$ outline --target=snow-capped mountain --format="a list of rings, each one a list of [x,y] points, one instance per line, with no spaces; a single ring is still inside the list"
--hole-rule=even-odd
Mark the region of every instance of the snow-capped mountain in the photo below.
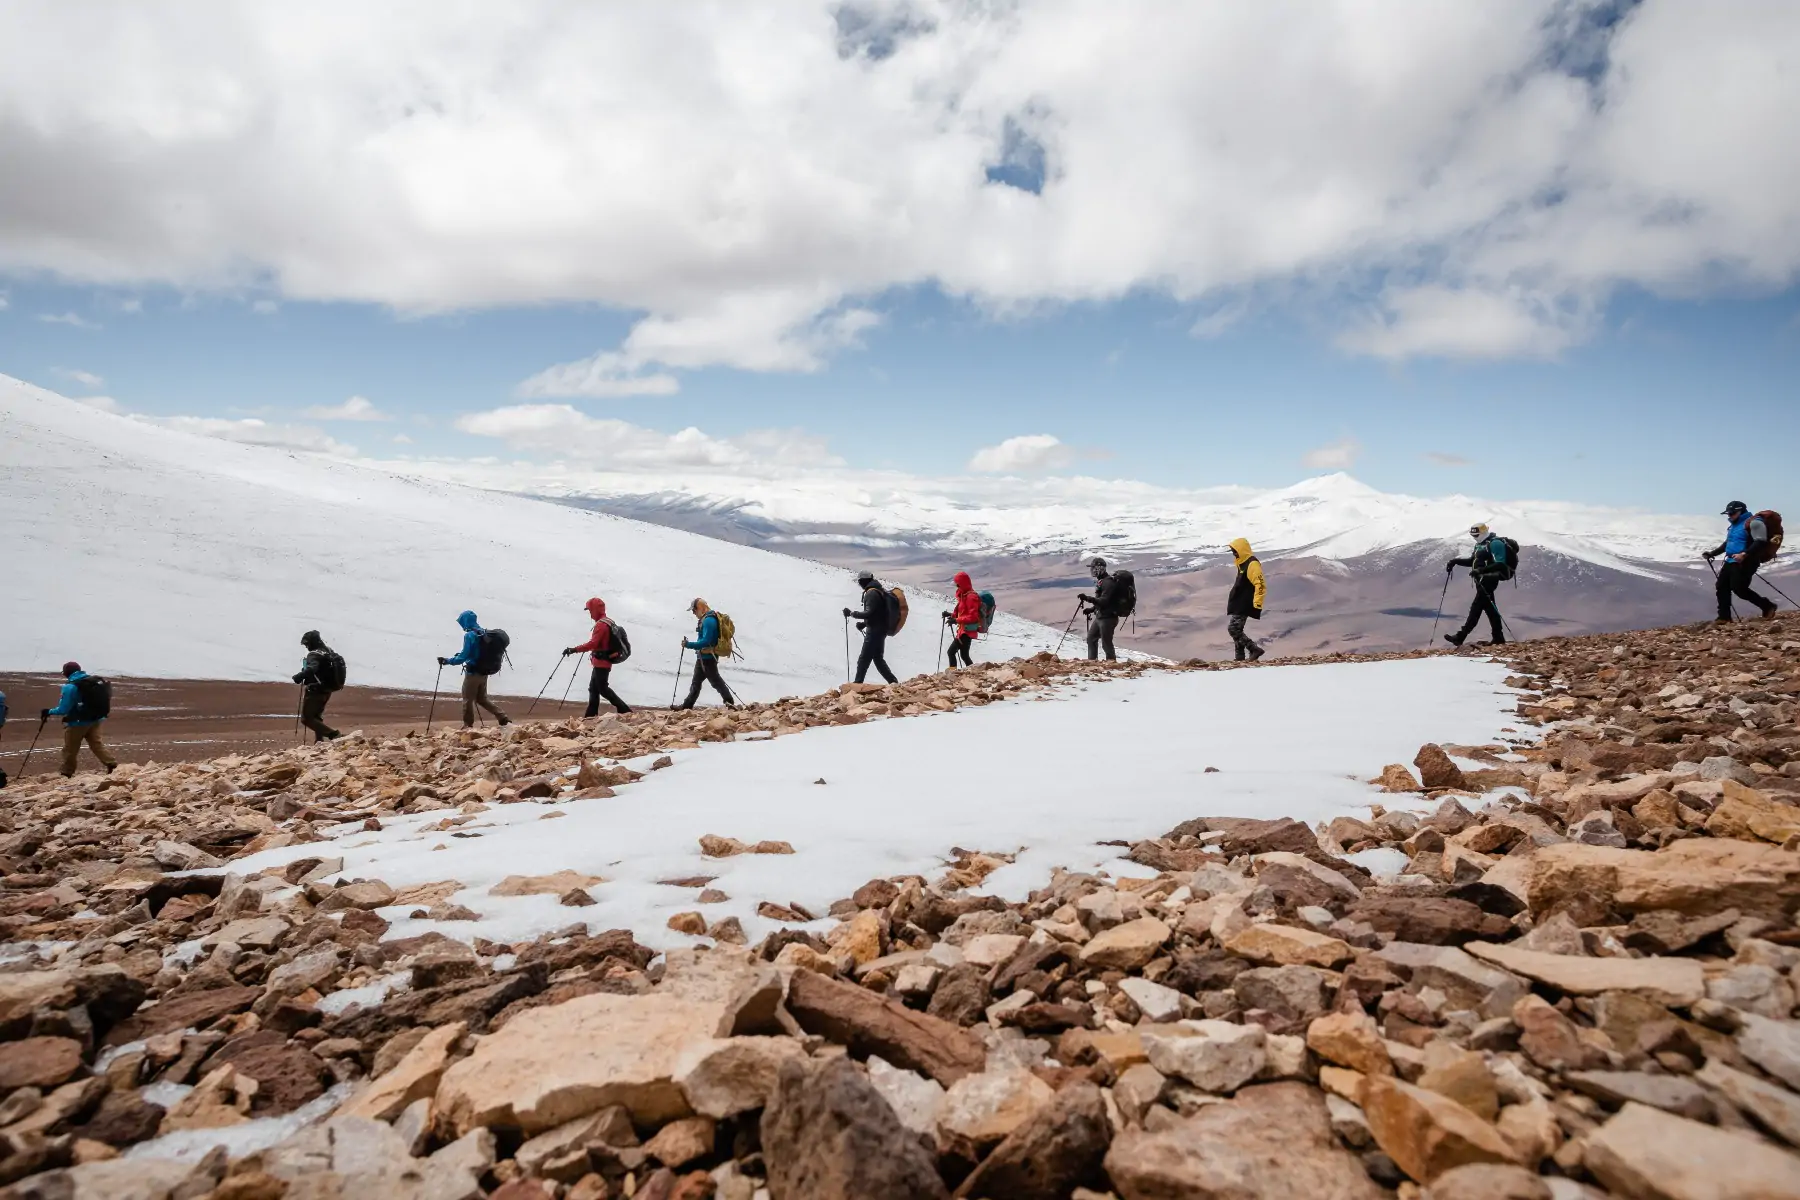
[[[50,671],[69,658],[108,673],[203,679],[283,679],[300,667],[300,633],[316,627],[351,663],[352,683],[430,688],[439,655],[454,654],[461,641],[454,617],[466,607],[511,635],[514,669],[496,680],[502,691],[533,693],[559,661],[559,651],[588,637],[584,600],[598,594],[630,634],[635,654],[616,674],[621,691],[656,698],[673,682],[680,638],[693,635],[687,605],[698,595],[734,617],[744,657],[724,669],[729,680],[750,699],[817,692],[845,679],[841,609],[859,598],[847,571],[619,517],[445,482],[400,477],[370,465],[216,440],[109,413],[0,375],[0,524],[9,532],[0,566],[0,669]],[[939,597],[915,594],[913,623],[888,645],[890,664],[902,676],[934,668]],[[979,654],[1005,658],[1045,648],[1055,632],[1005,615]]]
[[[1461,539],[1470,523],[1483,520],[1522,542],[1613,569],[1630,571],[1685,560],[1719,534],[1717,518],[1663,515],[1550,501],[1502,502],[1458,495],[1431,499],[1379,492],[1340,472],[1269,491],[1235,487],[1185,490],[1085,477],[932,479],[888,473],[814,470],[775,479],[696,475],[675,479],[514,463],[389,463],[401,472],[591,505],[642,519],[756,544],[845,545],[977,555],[1074,555],[1110,549],[1176,571],[1217,557],[1234,537],[1247,537],[1265,557],[1291,555],[1343,560],[1439,539]]]

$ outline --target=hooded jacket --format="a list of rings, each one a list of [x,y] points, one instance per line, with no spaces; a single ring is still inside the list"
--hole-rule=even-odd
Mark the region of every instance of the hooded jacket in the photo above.
[[[471,610],[466,610],[457,616],[457,623],[464,631],[462,646],[458,654],[447,660],[445,665],[462,665],[466,674],[473,672],[473,667],[479,656],[481,635],[483,631],[478,623],[476,614]]]
[[[58,705],[47,712],[46,717],[61,717],[65,726],[76,727],[85,727],[98,724],[100,719],[87,720],[69,719],[77,710],[79,703],[79,690],[76,683],[89,677],[86,672],[76,671],[68,677],[60,692]]]
[[[1237,574],[1228,598],[1227,609],[1228,616],[1244,616],[1260,620],[1265,600],[1265,580],[1260,561],[1255,557],[1247,540],[1239,537],[1229,544],[1236,562]]]
[[[959,571],[955,575],[956,600],[952,619],[959,634],[973,638],[980,637],[981,603],[979,594],[974,591],[971,578],[968,573]]]
[[[1476,541],[1469,557],[1452,560],[1452,565],[1467,567],[1476,582],[1498,581],[1504,570],[1496,561],[1492,545],[1500,536],[1490,531]]]
[[[606,618],[606,607],[603,600],[597,597],[588,599],[584,607],[594,622],[590,638],[587,642],[570,648],[573,653],[591,652],[590,662],[593,667],[609,668],[613,665],[609,658],[612,646],[612,630],[610,622]]]
[[[325,664],[327,657],[333,653],[321,639],[314,637],[309,640],[302,639],[307,650],[300,672],[293,677],[294,683],[303,685],[308,691],[325,690]]]
[[[849,613],[850,617],[863,623],[865,637],[872,636],[882,638],[888,636],[890,629],[889,596],[878,580],[872,579],[861,595],[862,610]]]

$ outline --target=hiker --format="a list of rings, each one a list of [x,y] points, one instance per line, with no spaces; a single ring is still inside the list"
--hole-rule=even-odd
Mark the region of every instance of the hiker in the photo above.
[[[315,734],[315,741],[333,740],[341,736],[340,732],[323,723],[323,714],[332,693],[343,686],[343,660],[323,642],[318,630],[309,630],[302,635],[301,642],[307,652],[300,672],[293,676],[293,681],[304,688],[301,709],[301,724]]]
[[[683,648],[695,651],[695,668],[689,692],[679,709],[691,709],[696,705],[703,682],[709,682],[728,708],[738,707],[735,699],[720,675],[717,660],[721,639],[721,625],[719,617],[702,598],[696,598],[690,606],[690,612],[698,618],[696,638],[682,641]]]
[[[1495,596],[1498,583],[1511,575],[1509,545],[1505,540],[1492,533],[1486,523],[1478,523],[1470,527],[1470,536],[1475,540],[1470,556],[1447,561],[1446,571],[1451,573],[1457,566],[1468,567],[1476,587],[1476,593],[1464,625],[1456,632],[1444,635],[1445,640],[1454,646],[1461,647],[1484,613],[1490,625],[1491,638],[1488,644],[1499,645],[1506,642],[1501,616]]]
[[[1778,605],[1753,590],[1749,586],[1762,562],[1768,558],[1770,539],[1766,521],[1751,512],[1742,501],[1733,500],[1721,513],[1729,519],[1725,541],[1718,547],[1704,552],[1703,557],[1709,561],[1722,554],[1726,562],[1717,572],[1717,623],[1730,623],[1732,619],[1731,598],[1734,594],[1759,608],[1764,618],[1774,617]]]
[[[1090,561],[1090,572],[1096,583],[1095,594],[1082,593],[1078,597],[1079,602],[1088,607],[1087,640],[1089,660],[1097,660],[1103,647],[1107,661],[1116,661],[1114,634],[1120,617],[1127,614],[1121,610],[1123,591],[1118,580],[1109,573],[1104,559],[1096,557]]]
[[[956,668],[959,656],[964,666],[972,666],[971,646],[982,630],[982,598],[973,588],[971,577],[967,572],[959,571],[953,577],[955,589],[955,610],[943,612],[943,620],[953,629],[948,656],[948,668]]]
[[[1257,661],[1265,654],[1264,649],[1245,634],[1246,620],[1261,618],[1265,599],[1265,580],[1260,562],[1255,556],[1247,539],[1238,538],[1228,543],[1236,563],[1236,577],[1227,601],[1228,632],[1233,641],[1236,661]]]
[[[46,721],[52,717],[62,717],[64,728],[60,772],[65,778],[75,775],[80,747],[85,742],[109,775],[118,764],[101,739],[98,728],[110,712],[110,686],[103,680],[85,673],[77,662],[71,661],[63,664],[62,673],[66,681],[62,686],[58,706],[41,710],[41,720]]]
[[[590,639],[582,644],[563,650],[563,657],[590,651],[591,672],[588,689],[588,703],[583,717],[590,718],[597,716],[599,703],[603,696],[620,714],[631,712],[631,708],[609,686],[610,672],[616,661],[615,655],[621,647],[615,645],[614,626],[607,617],[605,602],[598,597],[587,600],[585,609],[594,622]]]
[[[489,678],[500,669],[498,662],[483,662],[483,641],[488,632],[480,627],[475,612],[466,610],[457,616],[457,623],[464,631],[463,645],[456,655],[449,658],[441,657],[437,660],[440,666],[463,665],[464,675],[462,687],[462,723],[464,728],[474,727],[476,707],[490,712],[501,726],[510,725],[510,718],[491,701],[488,694]]]
[[[843,610],[844,618],[858,620],[857,628],[864,634],[863,645],[858,659],[854,682],[863,683],[871,664],[890,685],[899,681],[884,660],[885,642],[889,635],[891,619],[889,594],[869,571],[863,570],[857,577],[857,583],[862,589],[862,611]]]

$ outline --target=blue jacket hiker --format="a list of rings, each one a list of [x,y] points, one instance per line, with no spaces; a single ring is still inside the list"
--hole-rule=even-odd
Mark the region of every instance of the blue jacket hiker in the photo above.
[[[478,670],[483,634],[487,632],[479,625],[476,613],[471,610],[465,610],[457,616],[457,623],[464,631],[462,647],[456,656],[438,659],[440,666],[462,665],[464,670],[462,689],[462,724],[467,729],[475,724],[477,708],[490,712],[501,727],[510,724],[510,718],[493,703],[488,695],[489,675]]]
[[[62,718],[64,726],[60,773],[67,778],[75,773],[79,751],[84,741],[109,774],[117,766],[116,760],[101,740],[99,727],[110,711],[110,685],[85,673],[77,662],[64,663],[62,671],[65,678],[57,707],[42,710],[41,716],[45,721],[54,716]],[[91,680],[87,687],[81,685]]]
[[[719,673],[718,658],[721,651],[729,654],[729,646],[721,644],[727,640],[720,614],[715,613],[703,598],[697,598],[690,604],[690,612],[697,617],[696,637],[681,642],[684,649],[695,651],[695,666],[690,688],[684,702],[675,707],[691,710],[696,704],[703,683],[710,683],[728,707],[736,707],[736,701]]]

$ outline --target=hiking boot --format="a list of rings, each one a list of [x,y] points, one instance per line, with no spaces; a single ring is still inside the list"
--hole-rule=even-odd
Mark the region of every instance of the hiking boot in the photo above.
[[[511,724],[511,719],[506,716],[502,715],[498,717],[498,725],[502,727]]]
[[[1734,623],[1734,619],[1730,617],[1719,617],[1714,619],[1713,624],[1718,625],[1730,624]]]
[[[1761,615],[1763,619],[1768,619],[1772,618],[1777,614],[1778,606],[1773,603],[1768,603],[1762,610]]]
[[[1464,641],[1464,635],[1460,634],[1445,634],[1443,639],[1452,646],[1456,648],[1462,648]]]
[[[1259,660],[1265,655],[1265,649],[1259,645],[1253,644],[1249,649],[1249,661],[1254,662]]]
[[[1240,646],[1235,649],[1234,661],[1241,662],[1246,661],[1246,653],[1243,647]]]
[[[105,773],[109,775],[115,771],[117,764],[115,763],[104,764]]]

